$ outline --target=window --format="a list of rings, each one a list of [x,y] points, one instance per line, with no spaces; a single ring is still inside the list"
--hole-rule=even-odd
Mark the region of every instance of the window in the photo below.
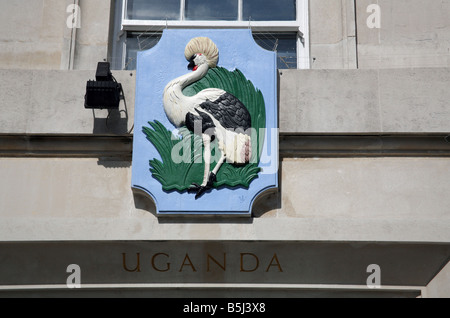
[[[231,0],[209,1],[205,5],[205,0],[185,0],[184,18],[187,20],[194,20],[199,21],[203,20],[208,21],[220,20],[229,21],[236,21],[238,18],[238,0]]]
[[[253,35],[256,43],[266,50],[277,51],[277,67],[280,69],[293,69],[297,68],[297,34],[290,32],[282,33],[254,32]]]
[[[296,20],[296,0],[244,0],[243,3],[243,20],[268,21],[292,21]]]
[[[137,20],[180,20],[180,0],[163,0],[165,1],[157,0],[127,0],[126,15],[126,19]]]
[[[125,53],[126,53],[125,62],[123,69],[130,70],[136,70],[136,59],[138,51],[147,50],[151,48],[157,44],[163,33],[159,32],[150,34],[135,32],[127,32],[126,44],[126,48]]]
[[[309,68],[308,11],[308,0],[165,0],[124,0],[116,1],[115,40],[113,44],[113,51],[112,64],[115,69],[135,69],[137,51],[151,48],[159,41],[162,31],[166,28],[252,28],[255,42],[265,49],[276,51],[278,56],[278,68],[282,69],[291,68]]]

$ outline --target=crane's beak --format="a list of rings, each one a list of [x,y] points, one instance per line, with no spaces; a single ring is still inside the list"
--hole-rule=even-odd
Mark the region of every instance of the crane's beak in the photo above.
[[[197,55],[193,55],[189,60],[188,69],[190,70],[194,70],[195,66],[196,66],[194,60],[196,56]]]

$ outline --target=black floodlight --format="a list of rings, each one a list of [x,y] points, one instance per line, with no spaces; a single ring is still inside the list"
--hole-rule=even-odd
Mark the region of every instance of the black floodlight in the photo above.
[[[122,86],[114,78],[110,70],[110,64],[107,62],[99,62],[97,67],[96,76],[96,81],[89,80],[86,85],[85,108],[92,109],[118,109],[121,97],[122,97]]]
[[[110,63],[108,62],[99,62],[97,67],[96,74],[96,80],[99,81],[113,81],[112,74],[110,70]]]

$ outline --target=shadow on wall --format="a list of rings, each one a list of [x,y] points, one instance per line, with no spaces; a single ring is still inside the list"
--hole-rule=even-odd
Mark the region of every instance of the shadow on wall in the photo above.
[[[93,126],[93,134],[111,134],[122,135],[129,134],[128,127],[128,114],[126,110],[119,110],[113,109],[108,111],[107,117],[97,117],[95,112],[93,109],[93,115],[94,119]]]
[[[102,166],[106,168],[130,168],[131,166],[131,159],[123,160],[120,158],[116,158],[110,157],[112,158],[106,157],[100,157],[97,162],[97,164]]]
[[[157,216],[156,207],[156,206],[153,200],[145,193],[144,192],[137,189],[132,189],[135,208],[138,210],[143,210],[148,212],[154,215],[155,216]]]
[[[275,212],[280,209],[281,209],[281,195],[280,188],[276,191],[274,191],[264,195],[258,198],[253,205],[252,210],[252,217],[257,218],[261,217],[265,214],[271,212]]]
[[[130,135],[135,125],[132,125],[130,129],[129,128],[130,117],[128,112],[127,101],[123,87],[121,87],[120,101],[123,101],[123,103],[119,103],[119,107],[116,109],[92,109],[93,117],[94,120],[93,125],[93,134],[106,134],[125,135]],[[133,98],[131,98],[131,102],[133,105]],[[129,76],[134,76],[131,72]],[[117,82],[114,77],[112,78]],[[131,117],[131,123],[133,120]]]

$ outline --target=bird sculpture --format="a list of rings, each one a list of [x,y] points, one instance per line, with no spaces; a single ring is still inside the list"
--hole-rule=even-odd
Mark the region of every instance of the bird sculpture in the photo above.
[[[233,95],[221,89],[213,88],[204,89],[193,96],[187,96],[183,94],[183,89],[207,75],[209,69],[216,67],[219,57],[219,50],[212,40],[206,37],[198,37],[190,40],[185,49],[185,56],[189,63],[188,68],[190,72],[171,81],[166,85],[163,95],[163,102],[165,113],[172,124],[177,127],[185,126],[195,134],[201,135],[204,148],[203,155],[205,167],[202,184],[193,183],[188,190],[191,193],[196,193],[196,200],[212,187],[217,180],[217,174],[220,168],[225,161],[232,164],[239,165],[247,164],[251,157],[251,138],[250,134],[251,122],[251,116],[247,109],[241,101]],[[221,157],[211,172],[211,142],[217,139],[218,147],[221,152]]]

